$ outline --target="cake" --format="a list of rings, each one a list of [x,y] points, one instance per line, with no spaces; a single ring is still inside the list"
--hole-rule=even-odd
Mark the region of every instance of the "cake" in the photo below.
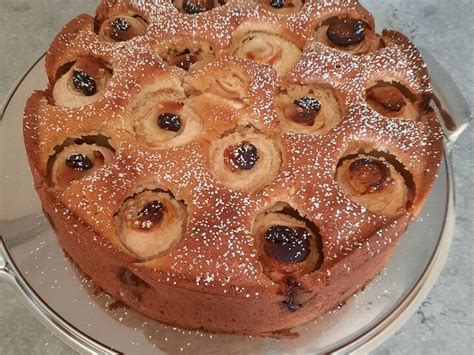
[[[416,218],[434,183],[443,153],[443,141],[439,122],[430,105],[432,89],[427,68],[415,46],[404,35],[388,29],[377,35],[372,15],[355,0],[174,0],[102,0],[94,17],[82,14],[68,23],[54,39],[44,59],[49,88],[31,94],[24,113],[24,140],[36,190],[65,253],[100,288],[128,306],[149,317],[174,326],[205,331],[277,337],[343,303],[378,275],[389,261],[399,239],[411,221]]]

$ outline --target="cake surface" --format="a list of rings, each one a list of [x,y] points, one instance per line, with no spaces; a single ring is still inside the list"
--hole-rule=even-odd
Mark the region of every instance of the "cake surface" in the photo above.
[[[388,262],[399,238],[418,214],[433,185],[442,158],[443,140],[439,122],[430,106],[431,86],[427,69],[416,47],[402,34],[388,29],[377,35],[373,17],[355,0],[229,0],[102,0],[95,16],[80,15],[65,26],[53,41],[44,61],[50,87],[32,94],[24,111],[24,138],[35,187],[65,252],[99,287],[127,305],[154,319],[180,327],[217,332],[274,336],[321,315],[340,304],[371,281]]]

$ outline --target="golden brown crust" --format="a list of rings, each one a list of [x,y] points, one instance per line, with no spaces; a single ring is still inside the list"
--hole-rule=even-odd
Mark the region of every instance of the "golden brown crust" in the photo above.
[[[365,243],[350,253],[351,262],[350,267],[343,258],[332,264],[330,273],[315,272],[311,283],[304,283],[301,297],[307,300],[304,304],[305,313],[290,313],[282,303],[285,299],[279,286],[266,283],[267,287],[235,289],[225,293],[211,289],[207,292],[202,292],[199,286],[208,288],[208,281],[204,278],[198,281],[187,283],[177,278],[171,283],[166,280],[166,274],[157,272],[146,264],[134,263],[134,259],[113,246],[109,242],[83,223],[69,210],[41,189],[37,191],[45,205],[45,210],[51,218],[60,244],[66,253],[73,259],[80,269],[92,278],[97,285],[118,300],[146,315],[172,325],[198,330],[205,329],[209,331],[277,337],[281,336],[278,331],[288,329],[310,320],[344,303],[350,296],[359,291],[378,274],[388,261],[395,247],[395,243],[391,243],[384,248],[370,249],[368,245],[375,245],[381,241],[379,233],[368,238]],[[405,227],[405,223],[397,223],[388,227],[392,233],[401,234]],[[131,272],[139,278],[123,277],[123,272]],[[263,318],[263,314],[272,316]]]
[[[427,70],[419,53],[407,38],[395,31],[384,31],[380,37],[383,47],[360,55],[345,53],[315,40],[314,32],[326,20],[333,17],[349,17],[362,20],[371,31],[375,28],[372,16],[354,0],[339,1],[337,6],[328,1],[307,0],[297,13],[280,13],[267,9],[259,3],[235,1],[195,15],[179,12],[170,1],[138,2],[103,0],[94,18],[83,14],[70,22],[55,38],[46,57],[46,70],[51,90],[33,93],[26,106],[24,118],[24,139],[35,184],[45,209],[54,222],[61,246],[98,285],[125,303],[145,314],[170,324],[211,331],[265,335],[303,323],[338,305],[377,275],[392,253],[397,239],[420,210],[433,185],[442,156],[442,137],[438,120],[428,105],[431,87]],[[316,226],[319,231],[324,258],[318,269],[297,275],[295,302],[303,305],[295,312],[289,312],[289,284],[274,282],[264,273],[252,231],[257,215],[281,203],[289,205],[298,215]],[[125,200],[145,190],[165,192],[186,209],[187,220],[183,233],[163,256],[141,261],[126,247],[117,233],[116,222]],[[405,183],[415,190],[408,210],[394,216],[372,212],[351,200],[337,184],[336,172],[342,161],[358,154],[381,156],[402,172]],[[218,158],[212,154],[216,143],[234,132],[256,131],[275,146],[281,161],[256,188],[235,189],[211,171]],[[279,92],[289,87],[324,87],[336,94],[339,106],[324,112],[340,112],[340,116],[324,130],[283,129],[277,108]],[[55,104],[52,91],[69,64],[91,56],[106,64],[112,74],[101,95],[85,106],[68,109]],[[232,57],[235,35],[253,26],[261,33],[276,33],[302,51],[295,64],[284,77],[268,65]],[[104,165],[59,189],[50,186],[51,163],[68,145],[85,143],[103,145],[115,152]],[[409,92],[418,111],[418,119],[408,120],[383,116],[366,102],[366,91],[380,81],[398,84]],[[175,144],[163,145],[161,133],[154,135],[139,127],[143,116],[154,123],[157,114],[163,112],[177,115],[184,127],[189,116],[201,123],[194,135]],[[184,38],[198,46],[211,45],[215,59],[195,63],[187,70],[166,64],[161,58],[164,42],[178,47]],[[107,19],[121,15],[140,16],[148,25],[146,33],[126,41],[114,42],[100,37],[100,27]],[[169,101],[177,102],[193,115],[169,108]],[[252,186],[244,174],[239,174],[239,186]],[[166,135],[179,137],[185,129],[179,127]],[[154,112],[164,101],[166,109]],[[335,105],[333,100],[325,100],[324,105]]]

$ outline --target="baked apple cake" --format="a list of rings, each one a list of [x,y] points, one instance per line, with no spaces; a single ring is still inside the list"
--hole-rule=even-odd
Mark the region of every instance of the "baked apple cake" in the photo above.
[[[80,15],[65,26],[51,44],[44,61],[49,84],[48,90],[34,92],[25,107],[24,137],[35,186],[63,250],[101,288],[125,304],[154,319],[180,327],[217,332],[277,336],[332,309],[363,288],[387,264],[399,238],[419,212],[435,180],[443,152],[440,125],[430,105],[431,87],[427,69],[416,47],[400,33],[388,29],[377,35],[372,15],[355,0],[103,0],[94,16]]]

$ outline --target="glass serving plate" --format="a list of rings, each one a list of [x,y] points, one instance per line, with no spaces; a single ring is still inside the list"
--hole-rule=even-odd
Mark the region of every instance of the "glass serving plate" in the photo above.
[[[222,353],[315,353],[360,351],[365,352],[375,347],[395,332],[418,307],[437,278],[446,259],[454,230],[453,179],[449,162],[449,151],[456,139],[472,118],[468,106],[450,77],[428,53],[423,52],[431,73],[436,93],[445,111],[451,114],[453,121],[446,124],[446,152],[436,184],[418,220],[412,224],[400,241],[391,261],[383,272],[360,293],[356,294],[343,306],[315,320],[295,329],[300,335],[294,339],[276,339],[214,334],[179,329],[161,324],[120,305],[104,293],[96,289],[90,280],[77,271],[63,253],[57,242],[53,231],[42,212],[41,206],[33,186],[22,137],[22,113],[27,99],[33,90],[46,88],[42,57],[37,61],[12,90],[1,110],[0,131],[0,276],[9,282],[25,305],[44,325],[70,346],[82,353],[148,353],[155,352],[174,353],[178,352],[215,354]]]

